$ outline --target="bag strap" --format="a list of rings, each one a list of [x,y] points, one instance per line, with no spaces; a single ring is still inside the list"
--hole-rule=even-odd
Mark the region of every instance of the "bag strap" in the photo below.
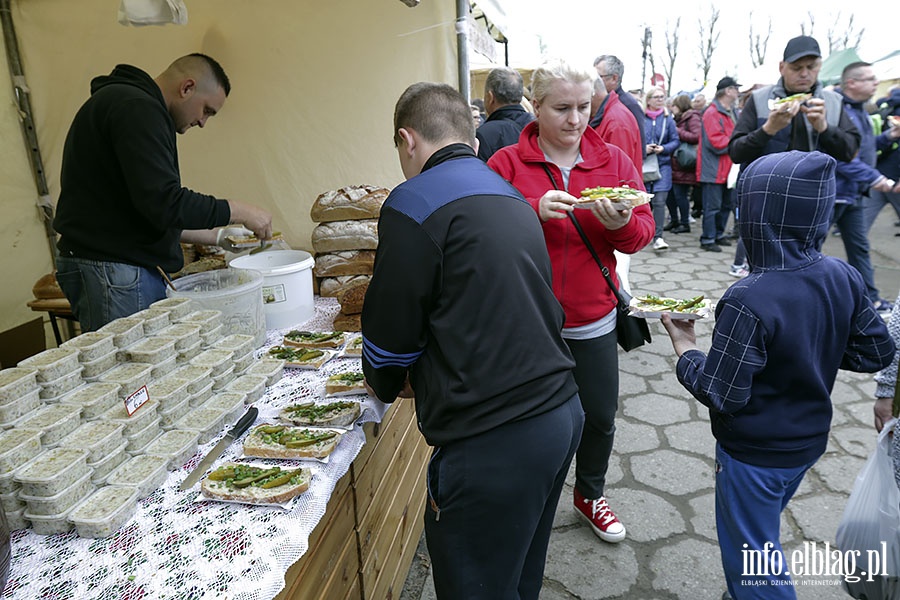
[[[897,372],[897,377],[895,383],[894,393],[894,397],[892,405],[892,415],[895,417],[900,417],[900,367],[898,367]]]
[[[628,305],[613,282],[608,268],[603,264],[579,223],[572,212],[566,212],[567,216],[573,224],[581,239],[600,268],[606,282],[616,298],[619,308],[625,310]],[[551,171],[546,163],[541,163],[555,190],[560,190]]]

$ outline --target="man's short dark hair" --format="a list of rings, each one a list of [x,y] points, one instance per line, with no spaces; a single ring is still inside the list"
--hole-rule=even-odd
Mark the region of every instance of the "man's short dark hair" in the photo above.
[[[492,69],[488,75],[485,82],[485,91],[492,93],[496,101],[504,105],[517,104],[521,102],[524,91],[523,79],[520,73],[515,69],[506,67]]]
[[[841,83],[845,85],[848,80],[853,79],[855,75],[857,75],[859,70],[863,68],[872,66],[871,63],[860,61],[855,61],[845,66],[841,74]]]
[[[231,88],[230,80],[221,65],[214,59],[207,55],[200,53],[192,53],[187,56],[195,57],[203,60],[210,69],[216,82],[224,90],[226,98],[229,95]]]
[[[433,143],[447,141],[463,142],[475,147],[475,130],[470,105],[458,91],[449,85],[429,82],[419,82],[408,87],[397,101],[394,116],[394,142],[396,147],[400,141],[398,130],[404,128],[415,130],[425,140]]]

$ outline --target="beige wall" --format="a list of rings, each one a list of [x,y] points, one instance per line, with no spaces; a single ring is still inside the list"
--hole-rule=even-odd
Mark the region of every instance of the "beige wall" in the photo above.
[[[319,193],[348,184],[369,183],[391,187],[403,180],[392,143],[391,121],[394,102],[408,84],[422,80],[456,83],[455,1],[431,0],[411,9],[397,0],[190,0],[188,25],[134,28],[118,25],[115,0],[13,0],[13,14],[53,200],[57,198],[62,147],[70,120],[88,94],[91,77],[109,72],[119,62],[134,64],[155,76],[178,56],[199,50],[221,61],[234,86],[224,109],[201,130],[194,128],[178,140],[183,184],[196,190],[260,204],[274,212],[274,225],[294,248],[309,249],[312,227],[308,208]],[[50,270],[49,252],[35,206],[35,193],[13,106],[4,60],[3,107],[0,116],[3,155],[0,206],[0,259],[5,280],[18,282],[0,294],[0,332],[34,317],[25,307],[33,281]]]

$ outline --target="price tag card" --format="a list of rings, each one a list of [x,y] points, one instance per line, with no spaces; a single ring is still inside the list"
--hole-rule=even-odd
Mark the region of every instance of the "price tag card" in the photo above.
[[[149,394],[146,385],[140,388],[125,399],[125,406],[128,416],[132,415],[144,404],[149,400]]]

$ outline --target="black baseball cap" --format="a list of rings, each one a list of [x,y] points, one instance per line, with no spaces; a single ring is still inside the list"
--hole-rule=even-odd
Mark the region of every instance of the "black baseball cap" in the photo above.
[[[798,36],[790,40],[785,47],[783,61],[790,63],[808,56],[821,57],[821,51],[818,43],[813,37],[807,36]]]
[[[740,87],[737,81],[733,77],[727,76],[719,80],[716,89],[716,92],[729,87]]]

